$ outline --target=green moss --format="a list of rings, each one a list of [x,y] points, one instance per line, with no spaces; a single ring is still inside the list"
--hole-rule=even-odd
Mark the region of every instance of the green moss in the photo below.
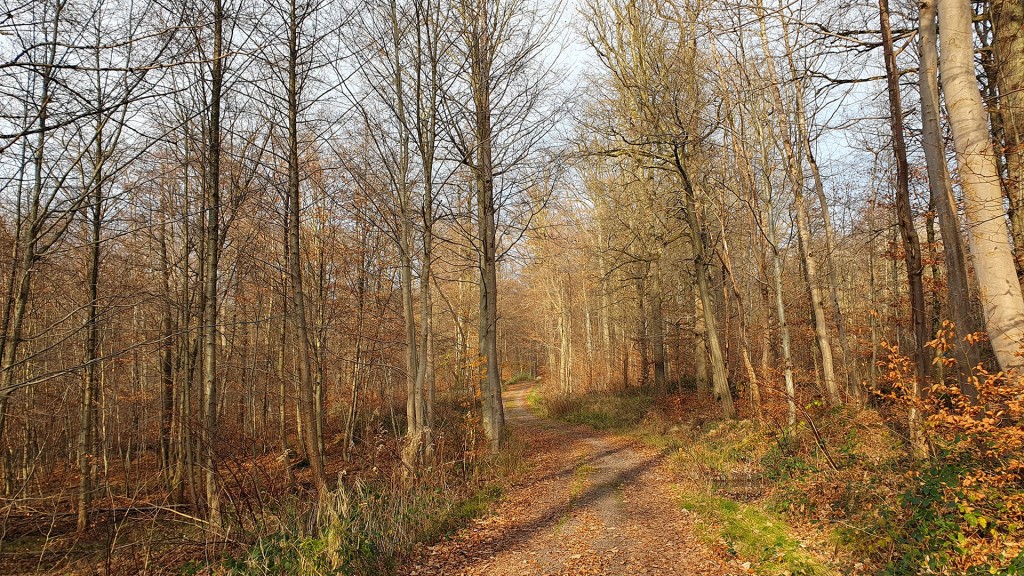
[[[775,574],[786,573],[806,576],[829,575],[835,573],[801,548],[799,542],[790,536],[790,529],[782,519],[754,505],[745,504],[729,499],[706,494],[683,496],[682,508],[698,515],[702,527],[708,540],[713,542],[720,539],[724,541],[729,551],[741,559],[751,562],[757,574]]]

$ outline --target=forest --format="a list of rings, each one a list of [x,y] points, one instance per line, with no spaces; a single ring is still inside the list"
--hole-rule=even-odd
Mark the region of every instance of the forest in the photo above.
[[[0,574],[806,574],[1024,574],[1024,3],[1017,0],[360,0],[3,0],[0,41]]]

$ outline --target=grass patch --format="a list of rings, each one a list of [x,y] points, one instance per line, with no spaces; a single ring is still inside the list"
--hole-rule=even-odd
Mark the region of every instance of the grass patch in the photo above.
[[[710,542],[723,541],[729,553],[751,563],[756,574],[788,574],[806,576],[823,576],[835,573],[801,548],[799,542],[790,536],[790,528],[782,519],[755,505],[743,504],[730,499],[707,494],[694,494],[683,497],[682,508],[698,515],[701,527]]]
[[[483,487],[476,491],[468,497],[455,503],[453,507],[440,516],[429,521],[418,542],[429,543],[434,543],[450,535],[467,524],[472,520],[483,516],[489,511],[492,505],[500,499],[504,491],[502,485],[494,483]]]
[[[439,488],[412,490],[381,486],[361,485],[332,492],[322,497],[311,517],[306,518],[307,531],[297,522],[287,522],[275,532],[260,538],[240,555],[228,555],[218,568],[195,564],[185,569],[186,574],[211,573],[243,576],[281,574],[309,576],[380,574],[394,574],[405,556],[416,543],[433,543],[449,535],[472,520],[485,514],[502,495],[503,489],[497,482],[481,486],[464,498],[452,499],[450,494]]]
[[[306,576],[336,575],[395,574],[401,561],[416,543],[433,543],[453,533],[473,519],[484,515],[504,492],[499,483],[488,483],[457,499],[441,487],[404,489],[400,487],[360,484],[325,495],[305,522],[306,530],[298,518],[282,523],[278,530],[260,538],[240,555],[228,555],[218,568],[196,565],[186,568],[185,573],[204,573],[246,575],[292,574]]]
[[[295,496],[264,517],[264,524],[255,533],[251,544],[238,551],[232,551],[216,564],[195,563],[185,569],[186,574],[227,574],[240,576],[282,574],[305,576],[387,575],[396,573],[415,545],[434,543],[450,535],[474,519],[485,515],[502,495],[508,478],[514,477],[525,469],[525,445],[512,434],[506,449],[499,456],[487,460],[468,472],[440,469],[425,472],[415,478],[402,478],[397,471],[390,479],[371,482],[358,481],[323,494],[312,506]]]
[[[536,390],[532,390],[528,398],[529,405],[539,407],[540,415],[571,423],[588,425],[601,430],[626,431],[639,423],[647,413],[654,401],[654,397],[641,391],[633,391],[621,394],[601,393],[593,393],[577,397],[562,396],[547,398],[541,397]]]
[[[542,417],[549,417],[545,402],[538,387],[534,386],[529,389],[526,397],[528,408],[536,415]]]
[[[689,478],[696,480],[708,480],[715,481],[732,478],[738,475],[747,477],[760,475],[762,458],[773,447],[773,440],[764,434],[761,426],[750,421],[726,421],[705,426],[706,431],[695,433],[694,441],[680,448],[676,456],[676,462]]]

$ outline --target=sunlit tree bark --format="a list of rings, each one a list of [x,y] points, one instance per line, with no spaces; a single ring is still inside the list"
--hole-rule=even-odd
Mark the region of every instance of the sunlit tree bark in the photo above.
[[[972,22],[973,12],[968,0],[937,0],[940,34],[940,66],[942,86],[953,134],[960,178],[963,188],[964,210],[968,222],[969,246],[979,287],[979,296],[984,312],[986,328],[1000,366],[1004,369],[1019,369],[1022,365],[1022,357],[1017,354],[1024,339],[1024,304],[1009,241],[999,177],[985,111],[974,70]]]

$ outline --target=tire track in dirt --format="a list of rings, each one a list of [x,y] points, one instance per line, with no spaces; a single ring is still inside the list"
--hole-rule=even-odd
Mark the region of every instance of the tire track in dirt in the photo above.
[[[636,575],[651,574],[720,575],[744,573],[743,568],[718,556],[698,538],[692,520],[682,511],[663,452],[652,451],[619,436],[537,417],[528,409],[526,398],[531,384],[523,382],[506,389],[506,413],[512,432],[523,439],[533,468],[529,478],[508,490],[491,515],[477,520],[450,539],[419,550],[401,573],[413,575]]]

